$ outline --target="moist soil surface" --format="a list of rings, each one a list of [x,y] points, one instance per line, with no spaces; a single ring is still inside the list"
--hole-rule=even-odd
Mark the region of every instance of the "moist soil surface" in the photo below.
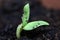
[[[60,40],[60,10],[47,9],[37,2],[35,1],[30,1],[30,17],[29,22],[33,21],[42,20],[49,22],[50,25],[48,26],[42,26],[30,31],[25,31],[24,29],[21,33],[21,38],[19,40],[56,40]],[[17,38],[16,37],[16,29],[18,25],[22,22],[21,19],[23,12],[23,6],[25,5],[24,0],[20,1],[22,0],[10,0],[10,2],[6,0],[3,4],[2,7],[1,9],[0,7],[0,40],[18,40]]]

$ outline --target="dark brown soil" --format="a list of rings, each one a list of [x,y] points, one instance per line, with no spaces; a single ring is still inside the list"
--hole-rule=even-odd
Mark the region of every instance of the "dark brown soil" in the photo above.
[[[48,26],[42,26],[30,31],[23,31],[25,30],[22,31],[20,40],[60,40],[60,10],[56,10],[50,9],[49,10],[43,7],[41,7],[43,6],[34,0],[28,2],[30,2],[30,7],[31,11],[30,12],[30,16],[29,23],[31,21],[40,20],[44,20],[50,23],[50,25]],[[25,4],[25,0],[9,0],[11,1],[5,0],[5,3],[4,1],[1,9],[0,7],[0,40],[19,40],[16,38],[16,34],[14,33],[16,33],[16,29],[19,24],[21,23],[21,19],[23,12],[23,7]]]

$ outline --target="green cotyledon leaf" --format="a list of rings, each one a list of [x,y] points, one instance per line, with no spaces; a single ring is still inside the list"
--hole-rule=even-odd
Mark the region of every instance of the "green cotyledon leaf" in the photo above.
[[[49,25],[49,23],[45,21],[33,21],[35,22],[31,22],[26,25],[23,29],[25,30],[29,30],[27,31],[32,30],[40,26],[47,25]]]
[[[24,6],[23,10],[24,14],[23,12],[22,21],[22,25],[24,26],[28,23],[30,12],[30,10],[29,3],[28,3]]]

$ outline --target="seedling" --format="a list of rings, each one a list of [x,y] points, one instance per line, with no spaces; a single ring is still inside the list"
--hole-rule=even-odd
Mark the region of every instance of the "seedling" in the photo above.
[[[28,23],[30,12],[30,7],[28,2],[24,7],[23,9],[24,13],[22,17],[22,23],[18,25],[16,32],[16,36],[19,40],[20,36],[20,34],[22,30],[24,30],[29,31],[41,26],[45,25],[49,25],[49,23],[45,21],[42,20],[30,22]]]

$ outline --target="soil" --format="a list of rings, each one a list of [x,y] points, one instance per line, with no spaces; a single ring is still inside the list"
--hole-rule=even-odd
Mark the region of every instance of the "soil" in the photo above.
[[[31,9],[30,13],[30,17],[29,22],[33,21],[37,20],[35,21],[40,20],[44,20],[50,23],[50,25],[48,26],[42,26],[30,31],[25,31],[24,29],[21,33],[21,38],[19,40],[56,40],[60,40],[60,10],[56,10],[50,9],[49,10],[44,7],[39,3],[33,0],[28,2],[30,2],[30,11]],[[0,8],[0,40],[18,40],[17,38],[16,37],[16,30],[17,26],[21,23],[21,19],[23,12],[23,6],[25,5],[25,1],[23,0],[12,0],[8,1],[6,0],[3,4],[2,8]]]

